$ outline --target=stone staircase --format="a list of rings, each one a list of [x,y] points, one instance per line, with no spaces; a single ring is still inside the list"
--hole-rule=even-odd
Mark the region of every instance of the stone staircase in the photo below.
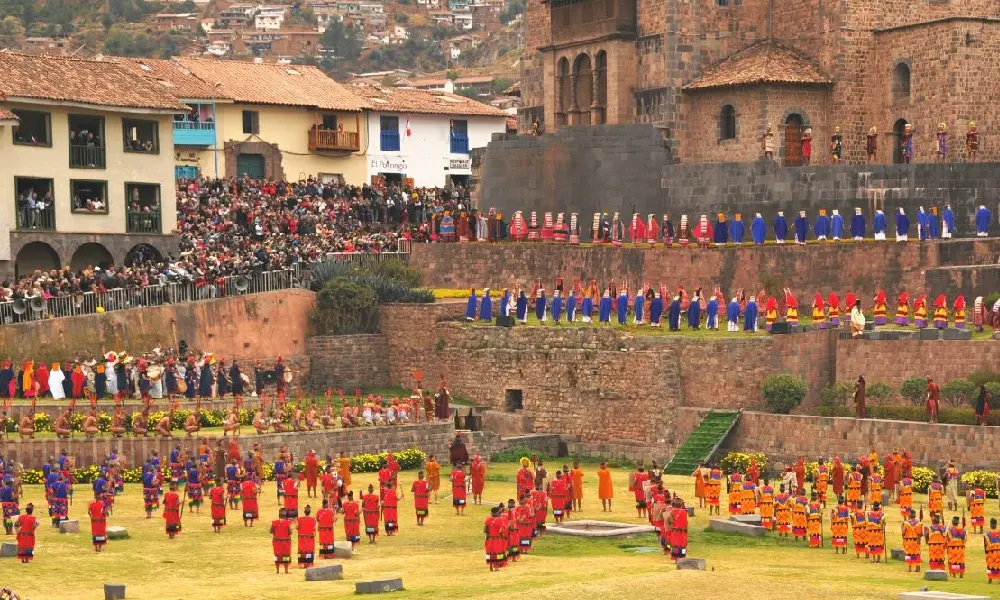
[[[704,416],[699,424],[681,446],[669,464],[665,467],[664,472],[668,474],[689,475],[696,469],[701,461],[708,461],[725,439],[737,422],[741,413],[737,411],[726,411],[712,410]]]

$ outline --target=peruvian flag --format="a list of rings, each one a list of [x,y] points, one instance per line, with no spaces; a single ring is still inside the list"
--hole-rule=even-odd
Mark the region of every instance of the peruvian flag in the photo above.
[[[410,121],[408,117],[407,116],[405,123],[405,133],[407,137],[411,137],[412,133],[410,126]]]

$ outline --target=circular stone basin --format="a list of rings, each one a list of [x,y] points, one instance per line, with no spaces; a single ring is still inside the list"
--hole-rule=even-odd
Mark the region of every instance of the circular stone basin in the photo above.
[[[581,520],[560,523],[556,525],[547,525],[545,531],[547,533],[585,537],[615,537],[655,532],[655,528],[648,525],[637,525],[625,523],[590,520]]]

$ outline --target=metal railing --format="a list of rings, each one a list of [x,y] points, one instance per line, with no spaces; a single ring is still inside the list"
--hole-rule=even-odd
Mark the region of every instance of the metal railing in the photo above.
[[[395,259],[401,260],[407,264],[409,257],[409,250],[408,245],[405,252],[400,245],[400,251],[375,253],[367,252],[330,252],[325,254],[325,260],[330,262],[334,260],[351,264],[360,267],[384,262]]]
[[[400,135],[398,131],[381,131],[380,136],[380,151],[400,151]]]
[[[292,268],[243,276],[235,275],[204,283],[189,281],[152,285],[136,288],[107,290],[103,292],[86,292],[70,296],[43,298],[31,298],[20,301],[0,302],[0,325],[37,321],[49,318],[77,316],[136,308],[158,306],[288,289],[298,286],[301,269],[296,265]]]
[[[106,159],[105,148],[102,146],[91,146],[71,145],[70,166],[77,168],[105,168],[106,164]]]
[[[209,131],[215,131],[215,122],[177,121],[173,121],[173,130],[186,130]]]
[[[139,211],[134,211],[129,208],[126,212],[126,233],[154,234],[158,234],[162,233],[162,222],[160,209],[158,208],[154,211],[147,212]]]
[[[50,205],[43,209],[32,209],[26,206],[18,207],[17,212],[16,221],[17,229],[21,231],[28,231],[32,230],[41,231],[53,231],[56,229],[55,222],[55,213],[54,206]]]
[[[450,152],[454,154],[469,154],[469,139],[467,135],[452,133],[450,139]]]

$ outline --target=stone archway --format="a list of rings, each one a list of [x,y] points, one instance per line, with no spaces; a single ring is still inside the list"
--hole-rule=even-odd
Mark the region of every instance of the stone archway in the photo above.
[[[573,69],[573,95],[571,109],[574,113],[575,118],[573,125],[591,125],[591,106],[593,99],[593,69],[591,59],[589,55],[582,53],[574,60]]]
[[[94,267],[96,266],[105,269],[113,265],[115,261],[111,253],[104,245],[94,242],[88,242],[80,245],[73,254],[69,264],[74,271]]]
[[[58,254],[52,246],[44,242],[34,241],[24,245],[17,254],[15,262],[15,277],[23,277],[37,270],[47,271],[60,269],[60,259]]]
[[[226,177],[237,177],[237,168],[240,155],[253,156],[262,156],[263,164],[264,178],[276,180],[284,179],[284,173],[282,163],[282,154],[277,144],[271,144],[266,142],[256,141],[238,142],[226,141],[224,147]]]
[[[793,113],[786,118],[784,125],[784,166],[789,167],[801,166],[803,164],[802,145],[802,136],[804,123],[801,115]]]
[[[909,122],[905,119],[899,119],[894,123],[893,130],[893,135],[894,145],[892,153],[893,163],[898,164],[904,164],[904,158],[902,150],[902,138],[905,125]]]
[[[132,266],[136,264],[147,262],[152,262],[157,263],[163,261],[163,254],[156,248],[150,244],[142,243],[131,248],[125,255],[123,263],[126,266]]]
[[[568,124],[567,113],[571,104],[571,98],[572,94],[569,62],[567,58],[563,57],[557,62],[556,89],[557,98],[556,101],[556,126],[563,126]]]

